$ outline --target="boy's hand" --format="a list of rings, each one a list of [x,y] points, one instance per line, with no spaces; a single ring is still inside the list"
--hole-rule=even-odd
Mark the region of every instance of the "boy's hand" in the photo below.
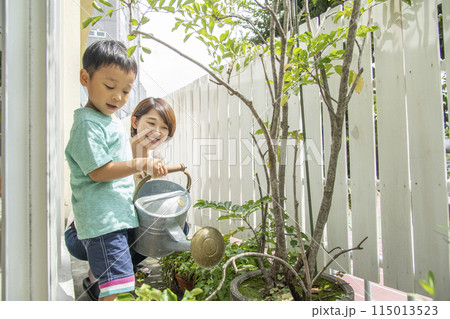
[[[145,171],[154,178],[158,178],[167,175],[167,169],[163,162],[159,159],[150,157],[147,160]]]

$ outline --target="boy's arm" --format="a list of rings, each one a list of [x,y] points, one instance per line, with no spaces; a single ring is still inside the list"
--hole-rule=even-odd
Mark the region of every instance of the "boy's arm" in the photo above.
[[[167,175],[167,170],[165,166],[161,160],[153,158],[136,158],[128,161],[116,162],[112,161],[92,171],[88,174],[90,178],[96,182],[101,182],[112,181],[118,179],[123,178],[141,171],[144,171],[156,178]]]

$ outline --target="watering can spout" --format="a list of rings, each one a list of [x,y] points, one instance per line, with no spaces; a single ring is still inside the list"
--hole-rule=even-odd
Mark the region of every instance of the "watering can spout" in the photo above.
[[[224,254],[225,248],[224,240],[220,232],[216,229],[212,227],[204,227],[195,233],[191,241],[185,239],[180,227],[177,225],[172,228],[170,227],[167,229],[173,240],[166,241],[163,248],[168,251],[191,251],[191,254],[195,262],[200,266],[206,268],[210,268],[215,266],[220,263]]]
[[[216,228],[210,227],[204,227],[195,233],[192,239],[191,244],[191,254],[196,263],[200,266],[206,268],[211,268],[219,264],[223,257],[225,250],[225,245],[224,240],[222,235]]]

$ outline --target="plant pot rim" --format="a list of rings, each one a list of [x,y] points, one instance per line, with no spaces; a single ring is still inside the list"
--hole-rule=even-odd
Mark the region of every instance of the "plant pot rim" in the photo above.
[[[242,274],[231,281],[230,286],[230,299],[234,301],[252,301],[241,293],[240,294],[239,288],[242,283],[251,278],[261,275],[261,270],[255,270]],[[337,282],[337,285],[344,291],[345,295],[344,299],[340,299],[340,301],[354,301],[354,291],[352,287],[348,283],[341,279],[335,276],[323,273],[320,277],[332,282]]]

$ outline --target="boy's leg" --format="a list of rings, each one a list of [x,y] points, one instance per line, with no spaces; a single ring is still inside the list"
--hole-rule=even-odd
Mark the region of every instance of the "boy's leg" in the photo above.
[[[129,250],[128,241],[127,230],[122,230],[107,234],[94,238],[87,239],[82,241],[86,248],[90,267],[94,276],[98,279],[100,291],[100,300],[113,300],[118,294],[133,291],[135,287],[135,281],[132,262]]]
[[[67,249],[72,256],[78,259],[87,261],[87,254],[86,249],[82,243],[78,238],[77,235],[77,231],[75,227],[73,221],[69,226],[64,233],[65,241],[65,242]]]

